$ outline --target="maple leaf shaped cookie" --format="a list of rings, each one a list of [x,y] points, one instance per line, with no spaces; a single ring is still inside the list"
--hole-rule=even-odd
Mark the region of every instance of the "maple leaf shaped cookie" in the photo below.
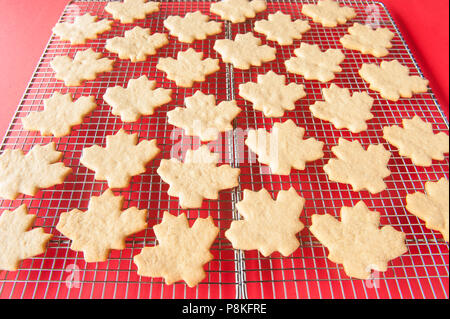
[[[16,271],[19,267],[20,261],[44,253],[48,242],[53,235],[45,233],[41,227],[30,230],[35,220],[36,216],[28,213],[26,205],[22,205],[13,211],[4,211],[0,216],[0,270]]]
[[[146,221],[147,209],[139,210],[135,207],[128,208],[124,211],[121,211],[123,204],[123,196],[114,196],[112,191],[108,189],[100,196],[91,197],[87,211],[83,212],[77,209],[67,212],[62,213],[56,228],[60,232],[65,236],[72,240],[70,248],[75,251],[83,251],[85,262],[99,262],[106,261],[111,249],[115,249],[120,250],[125,249],[125,239],[130,235],[145,229],[147,225]]]
[[[59,80],[63,80],[66,86],[80,86],[84,80],[94,80],[97,76],[98,73],[100,73],[112,70],[114,61],[107,58],[102,58],[102,54],[96,52],[90,48],[83,51],[77,51],[73,60],[68,56],[56,56],[50,63],[50,65],[55,72],[55,77]]]
[[[130,59],[131,62],[145,61],[148,55],[152,55],[156,54],[156,50],[168,44],[169,42],[165,33],[158,33],[150,34],[150,29],[146,29],[136,26],[133,29],[126,31],[124,37],[115,37],[107,40],[105,47],[108,51],[118,54],[120,59]]]
[[[272,71],[270,71],[265,74],[259,74],[257,77],[257,83],[251,82],[244,83],[239,85],[239,95],[245,99],[252,102],[254,110],[263,111],[264,115],[268,117],[282,117],[285,110],[291,110],[295,109],[295,102],[299,99],[307,95],[304,90],[304,86],[295,83],[285,84],[285,75],[279,75]]]
[[[25,156],[22,150],[18,149],[13,150],[7,149],[0,156],[0,197],[11,200],[15,200],[20,193],[33,196],[37,193],[39,189],[48,188],[63,182],[67,176],[72,172],[71,168],[65,167],[63,163],[59,162],[62,156],[62,152],[55,151],[55,143],[53,142],[43,146],[35,145]]]
[[[171,196],[179,197],[179,203],[182,208],[199,208],[202,204],[203,198],[210,199],[217,199],[219,190],[232,188],[238,186],[238,177],[241,171],[237,168],[233,168],[229,165],[216,166],[219,161],[219,154],[211,153],[205,144],[196,150],[188,150],[186,153],[184,163],[174,158],[168,159],[162,159],[157,172],[165,183],[171,184],[167,193]]]
[[[401,97],[408,98],[412,97],[413,93],[425,93],[428,89],[428,81],[419,76],[410,76],[408,67],[404,66],[397,61],[399,60],[394,60],[390,61],[382,61],[379,67],[375,64],[364,63],[359,71],[359,75],[367,82],[370,84],[370,89],[371,89],[380,93],[381,97],[392,101],[396,101]]]
[[[322,82],[327,82],[333,80],[335,77],[335,73],[343,71],[339,65],[345,58],[344,54],[338,49],[329,49],[324,52],[321,51],[318,45],[312,45],[305,43],[301,43],[301,47],[294,50],[295,57],[293,57],[285,61],[285,65],[288,72],[304,76],[305,79],[310,80],[318,80]]]
[[[437,182],[433,182],[429,181],[425,183],[425,188],[427,195],[421,192],[417,192],[413,194],[407,194],[406,199],[407,204],[406,208],[409,212],[426,222],[426,226],[427,228],[441,232],[446,242],[449,242],[449,183],[447,179],[442,178]]]
[[[331,158],[323,168],[331,181],[350,184],[355,192],[366,189],[373,194],[381,192],[387,187],[383,180],[386,177],[390,176],[390,171],[387,166],[391,153],[384,148],[382,144],[374,145],[369,145],[367,151],[363,148],[359,141],[355,140],[351,142],[339,137],[339,145],[331,148],[332,152],[337,156],[337,159]]]
[[[323,88],[322,91],[325,101],[317,101],[309,108],[313,115],[318,118],[323,120],[332,122],[337,129],[345,128],[349,129],[352,133],[358,133],[367,129],[366,121],[372,119],[373,115],[370,111],[373,104],[373,99],[365,92],[356,92],[350,95],[350,91],[346,88],[342,88],[332,83],[329,88]]]
[[[419,116],[415,115],[412,119],[402,119],[403,128],[396,125],[383,127],[383,138],[399,149],[399,155],[409,157],[415,165],[422,166],[432,166],[432,159],[443,161],[444,159],[444,154],[449,152],[449,136],[443,132],[433,134],[432,123],[424,122]]]
[[[405,244],[405,234],[396,230],[391,226],[385,226],[379,229],[379,223],[380,215],[378,212],[369,210],[363,201],[359,201],[354,207],[342,207],[340,212],[341,218],[341,223],[332,216],[328,214],[320,215],[316,214],[312,216],[312,224],[310,228],[311,233],[330,251],[328,257],[332,262],[343,264],[344,270],[348,276],[360,279],[366,279],[370,277],[372,269],[383,272],[387,270],[388,262],[398,257],[407,252],[407,248]]]
[[[239,213],[243,216],[244,220],[232,221],[230,227],[225,233],[225,237],[231,241],[234,249],[249,250],[257,249],[262,255],[266,257],[277,251],[284,256],[290,255],[298,248],[300,244],[296,236],[305,226],[300,222],[299,217],[303,208],[305,200],[297,194],[294,188],[291,187],[288,191],[281,190],[278,194],[276,200],[272,199],[268,191],[264,188],[257,192],[244,189],[244,199],[236,204]]]
[[[189,287],[194,287],[205,278],[204,265],[213,259],[210,249],[219,232],[219,228],[215,226],[212,217],[196,219],[191,229],[184,213],[176,217],[165,211],[161,223],[152,227],[158,240],[159,244],[153,247],[145,247],[139,254],[134,257],[134,261],[138,268],[138,274],[142,276],[155,277],[163,277],[167,286],[181,280],[186,282]]]
[[[206,75],[212,74],[220,69],[218,59],[213,59],[209,58],[202,60],[203,56],[203,52],[196,52],[194,49],[190,48],[185,51],[179,51],[177,54],[177,60],[170,57],[166,58],[160,58],[156,67],[157,69],[166,73],[168,79],[175,81],[176,85],[182,87],[192,87],[195,82],[204,82]]]
[[[69,93],[63,95],[59,92],[54,92],[51,98],[44,100],[44,110],[30,113],[22,119],[23,129],[30,131],[40,131],[43,136],[52,135],[56,137],[61,137],[70,134],[72,127],[82,123],[84,117],[97,107],[94,96],[84,97],[86,96],[81,97],[73,103],[71,94]]]
[[[152,81],[148,80],[147,76],[143,75],[137,79],[130,79],[126,88],[121,87],[121,86],[109,87],[103,96],[104,101],[112,107],[111,113],[114,115],[120,116],[123,122],[135,122],[143,115],[153,115],[156,108],[171,101],[171,96],[172,90],[160,88],[155,89],[156,85],[156,81]]]
[[[244,22],[248,18],[254,18],[257,13],[264,11],[267,7],[265,0],[254,0],[250,1],[246,0],[223,0],[211,4],[210,8],[210,12],[219,15],[222,19],[230,21],[233,23],[237,23]]]
[[[285,14],[278,10],[275,14],[269,14],[268,20],[264,20],[264,19],[256,21],[255,24],[254,30],[259,33],[265,34],[268,40],[275,41],[282,45],[291,45],[294,39],[301,39],[303,33],[307,32],[311,28],[308,22],[304,20],[298,19],[294,21],[291,21],[291,17],[289,14]]]
[[[102,33],[111,29],[111,24],[114,22],[107,19],[103,19],[97,22],[97,16],[91,16],[88,12],[82,16],[76,16],[73,23],[67,22],[58,23],[53,27],[52,31],[62,40],[70,41],[72,45],[73,44],[84,44],[87,39],[93,39],[97,38],[98,34]]]
[[[313,19],[313,21],[321,24],[325,27],[335,27],[339,24],[345,24],[347,21],[356,17],[356,13],[354,9],[350,7],[345,6],[341,6],[336,2],[332,0],[320,0],[315,4],[307,4],[303,5],[301,12],[305,15]]]
[[[109,2],[105,7],[105,11],[111,14],[114,19],[118,19],[122,23],[132,23],[138,19],[144,19],[146,16],[148,14],[159,11],[160,3],[151,1],[143,0],[125,0],[122,2]]]
[[[156,140],[144,140],[137,144],[137,134],[128,134],[122,128],[114,135],[110,135],[106,137],[106,148],[96,145],[83,149],[80,163],[90,169],[95,171],[95,180],[107,180],[109,188],[123,188],[128,187],[132,176],[138,175],[146,171],[146,164],[159,154],[160,151],[156,144]]]
[[[249,130],[247,138],[244,143],[254,152],[258,155],[258,161],[269,166],[271,170],[272,174],[285,175],[289,175],[292,167],[299,170],[304,170],[306,161],[313,161],[322,158],[324,154],[322,150],[324,143],[313,138],[303,139],[306,129],[296,126],[292,120],[288,120],[282,123],[275,123],[270,133],[261,128],[257,130]]]
[[[244,34],[237,34],[234,41],[233,40],[225,39],[216,40],[213,49],[219,53],[225,63],[232,63],[235,68],[247,70],[252,66],[260,66],[264,62],[275,60],[276,49],[266,45],[261,45],[261,39],[254,37],[252,31]]]
[[[234,100],[230,101],[223,101],[216,106],[216,100],[214,95],[205,95],[200,91],[196,91],[194,95],[185,99],[186,108],[178,107],[171,111],[167,112],[168,122],[173,125],[184,129],[186,134],[192,136],[199,136],[202,141],[208,141],[217,140],[220,132],[225,132],[233,129],[231,122],[241,111]]]
[[[382,28],[380,27],[375,30],[369,25],[363,25],[355,22],[354,25],[348,29],[349,34],[344,35],[340,40],[341,44],[346,48],[359,51],[364,54],[370,54],[376,57],[382,57],[389,54],[388,48],[392,47],[391,41],[394,35],[388,28]]]
[[[209,16],[203,15],[200,11],[196,11],[187,13],[184,17],[176,16],[170,16],[164,20],[164,26],[170,31],[170,35],[176,36],[180,42],[191,43],[195,40],[203,40],[207,38],[207,36],[214,35],[222,32],[222,23],[214,21],[209,21]]]

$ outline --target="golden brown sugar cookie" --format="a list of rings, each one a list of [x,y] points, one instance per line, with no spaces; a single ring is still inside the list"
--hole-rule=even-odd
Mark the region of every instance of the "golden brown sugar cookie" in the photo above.
[[[156,237],[158,241],[158,245],[151,247],[145,247],[138,255],[134,256],[134,263],[138,266],[138,275],[149,277],[164,277],[166,285],[170,285],[178,281],[185,281],[189,287],[194,287],[205,278],[204,265],[213,259],[210,249],[219,232],[219,228],[215,226],[212,217],[204,218],[197,218],[191,228],[185,214],[175,216],[165,211],[161,222],[153,227]]]
[[[405,244],[405,233],[396,230],[390,225],[379,228],[380,220],[380,215],[378,212],[369,210],[363,201],[359,201],[354,207],[342,207],[340,213],[341,221],[328,214],[320,215],[316,214],[312,216],[312,224],[309,228],[311,232],[329,251],[328,259],[335,263],[343,264],[344,270],[348,276],[360,279],[368,279],[371,275],[371,270],[383,272],[387,270],[389,261],[398,257],[407,252],[407,248]]]
[[[244,199],[235,205],[243,219],[232,221],[230,227],[225,233],[226,238],[231,241],[234,249],[247,250],[258,250],[265,258],[275,252],[279,252],[284,256],[289,256],[301,245],[296,235],[305,227],[299,219],[305,200],[297,194],[294,188],[291,187],[288,191],[280,190],[275,201],[273,200],[268,191],[264,188],[256,192],[244,189]]]
[[[167,159],[162,159],[160,166],[157,171],[163,181],[170,185],[168,194],[179,198],[179,203],[182,208],[198,208],[202,206],[203,198],[210,199],[218,199],[218,191],[225,189],[229,189],[238,186],[238,177],[241,171],[237,168],[233,168],[229,165],[223,165],[217,166],[219,159],[219,154],[211,153],[206,145],[204,145],[195,150],[188,150],[186,153],[184,163],[175,158]]]
[[[41,227],[31,229],[36,216],[32,214],[28,214],[28,210],[26,205],[22,205],[13,211],[3,211],[0,216],[0,270],[14,271],[18,269],[21,261],[41,254],[45,252],[47,244],[53,235],[45,233]]]
[[[77,209],[67,212],[62,213],[56,228],[60,232],[72,241],[70,248],[75,251],[83,251],[85,262],[99,262],[106,261],[111,249],[121,250],[125,248],[125,239],[132,234],[139,232],[147,227],[146,219],[147,209],[139,210],[135,206],[122,211],[123,201],[123,196],[115,196],[109,188],[100,196],[93,196],[90,200],[88,210],[84,212]]]

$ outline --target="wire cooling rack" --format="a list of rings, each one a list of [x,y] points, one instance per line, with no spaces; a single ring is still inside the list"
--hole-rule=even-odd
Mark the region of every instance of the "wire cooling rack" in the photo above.
[[[24,202],[37,217],[35,225],[54,235],[45,253],[22,262],[20,270],[13,272],[0,271],[0,298],[448,298],[449,277],[448,262],[448,246],[439,233],[426,229],[423,222],[405,210],[405,198],[408,193],[423,191],[425,181],[448,177],[449,157],[428,167],[416,167],[381,138],[383,125],[401,124],[401,118],[411,118],[416,114],[433,125],[434,130],[448,132],[448,123],[431,91],[394,103],[380,98],[376,92],[370,91],[357,72],[363,63],[395,59],[408,66],[413,74],[421,74],[419,68],[384,5],[380,2],[362,1],[339,1],[354,8],[358,15],[352,22],[376,22],[394,32],[393,47],[386,58],[375,58],[342,48],[338,40],[352,23],[332,28],[324,28],[308,19],[312,27],[303,37],[302,42],[317,43],[322,49],[341,48],[346,56],[342,70],[332,82],[355,91],[368,91],[375,100],[368,130],[359,134],[334,129],[330,123],[314,118],[308,108],[315,100],[322,100],[321,88],[329,86],[285,72],[284,62],[301,43],[297,39],[292,46],[282,47],[254,32],[262,41],[277,49],[277,61],[243,71],[221,62],[219,71],[191,88],[178,88],[155,68],[158,57],[175,56],[177,52],[191,47],[204,53],[205,57],[220,58],[212,48],[216,39],[225,38],[234,39],[236,34],[253,31],[253,22],[279,10],[295,18],[307,19],[301,12],[301,5],[309,1],[269,1],[267,10],[241,24],[224,23],[223,33],[186,45],[171,37],[169,44],[143,62],[133,63],[121,59],[104,49],[106,39],[118,36],[137,25],[159,32],[167,32],[162,21],[170,15],[181,15],[197,10],[209,15],[210,1],[161,1],[160,11],[130,25],[122,25],[115,21],[112,30],[83,45],[72,46],[52,35],[2,143],[0,151],[19,148],[28,151],[32,146],[56,141],[58,151],[64,152],[63,162],[74,169],[64,184],[39,192],[34,198],[21,196],[15,201],[0,200],[0,211],[15,209]],[[130,187],[114,192],[125,197],[124,207],[135,206],[149,209],[147,229],[129,238],[123,251],[112,251],[108,260],[100,263],[85,263],[82,254],[69,250],[70,242],[55,229],[60,213],[76,208],[86,211],[90,196],[99,196],[107,187],[105,183],[94,180],[94,174],[79,163],[82,148],[97,144],[104,145],[106,136],[113,134],[122,127],[129,132],[137,132],[141,139],[157,139],[162,154],[149,164],[147,172],[133,178]],[[184,103],[184,98],[193,95],[196,90],[216,95],[218,101],[235,99],[243,111],[234,121],[234,126],[241,129],[223,136],[210,147],[222,155],[222,161],[242,170],[238,189],[221,191],[218,201],[205,200],[201,209],[181,210],[176,199],[167,195],[168,187],[155,172],[161,159],[182,154],[184,150],[197,147],[199,140],[188,137],[167,123],[166,112]],[[374,275],[370,282],[346,277],[342,267],[327,260],[327,251],[308,231],[311,215],[327,213],[338,216],[340,207],[355,205],[361,199],[372,209],[381,213],[381,225],[392,225],[395,229],[405,232],[408,252],[390,262],[388,271]],[[192,223],[195,218],[211,215],[221,231],[212,248],[214,259],[204,267],[208,276],[195,288],[189,288],[181,282],[168,286],[159,278],[138,277],[132,258],[144,247],[157,244],[152,227],[161,221],[164,210],[177,214],[184,212]],[[277,253],[265,258],[255,251],[234,251],[224,235],[232,220],[240,218],[234,206],[242,198],[242,189],[258,190],[264,187],[273,195],[292,186],[307,200],[301,218],[307,227],[299,234],[301,245],[289,258]],[[262,127],[268,129],[275,123],[289,118],[306,129],[306,135],[325,142],[323,159],[307,164],[305,171],[293,170],[289,176],[271,175],[266,165],[260,165],[243,144],[242,130]],[[340,137],[360,140],[363,146],[380,143],[393,153],[389,165],[392,175],[385,179],[388,189],[374,196],[366,191],[354,193],[348,185],[328,181],[322,167],[332,157],[331,148]],[[20,119],[30,112],[42,109],[42,100],[51,96],[54,91],[71,92],[75,98],[87,95],[95,95],[98,106],[69,136],[60,138],[41,137],[39,133],[23,131]],[[129,80],[143,74],[156,79],[158,86],[173,89],[171,102],[158,109],[153,116],[145,117],[134,123],[123,123],[113,115],[102,97],[107,87],[126,84]],[[266,118],[238,95],[237,87],[241,82],[256,81],[256,75],[270,70],[286,75],[287,81],[304,84],[307,96],[297,102],[295,110],[287,112],[282,119]],[[49,63],[57,55],[72,55],[87,48],[92,48],[107,57],[116,59],[114,70],[103,74],[79,87],[68,88],[55,78]],[[105,1],[70,1],[59,21],[72,21],[74,17],[88,12],[101,18],[112,18],[104,11]],[[210,15],[212,20],[220,20],[216,15]]]

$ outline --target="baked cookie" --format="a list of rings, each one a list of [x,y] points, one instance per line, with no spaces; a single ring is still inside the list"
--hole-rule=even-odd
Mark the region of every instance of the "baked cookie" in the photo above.
[[[342,207],[340,212],[341,218],[340,222],[332,216],[328,214],[320,215],[316,214],[312,216],[312,224],[309,228],[311,232],[329,251],[328,259],[335,263],[343,264],[344,270],[348,276],[360,279],[368,279],[371,275],[371,270],[383,272],[387,270],[388,262],[398,257],[407,252],[407,248],[405,242],[405,234],[388,225],[379,229],[380,215],[378,212],[369,210],[363,201],[359,201],[354,207]]]
[[[216,106],[216,100],[214,95],[206,95],[200,91],[196,91],[194,95],[185,99],[186,108],[179,107],[167,112],[168,122],[177,127],[183,128],[186,134],[190,136],[199,136],[201,141],[212,141],[218,139],[220,132],[225,132],[233,129],[231,122],[240,113],[241,109],[237,106],[235,101],[223,101]]]
[[[52,28],[53,33],[57,35],[61,40],[68,41],[72,44],[85,44],[87,39],[96,39],[98,35],[105,32],[110,30],[113,22],[107,19],[103,19],[97,22],[97,17],[87,13],[83,15],[75,17],[73,23],[68,22],[64,22],[58,23]]]
[[[294,188],[291,187],[288,191],[281,190],[274,201],[268,191],[264,188],[257,192],[244,189],[244,199],[236,204],[236,206],[243,220],[233,220],[229,229],[225,232],[225,236],[232,244],[234,249],[247,250],[252,250],[257,249],[265,258],[275,252],[279,252],[284,256],[289,256],[301,245],[296,235],[305,227],[299,219],[305,200],[297,194]]]
[[[248,18],[254,18],[257,13],[264,11],[267,7],[265,0],[223,0],[211,4],[210,8],[210,12],[219,15],[222,19],[230,21],[233,23],[237,23],[244,22]]]
[[[153,227],[158,243],[155,247],[144,247],[141,252],[133,258],[134,262],[137,266],[139,275],[150,277],[163,277],[167,286],[181,280],[185,281],[189,287],[194,287],[205,278],[204,265],[213,259],[210,249],[219,232],[219,228],[215,226],[212,217],[204,218],[197,218],[191,228],[185,214],[175,216],[165,211],[161,223]]]
[[[78,51],[72,60],[69,56],[56,56],[50,63],[50,65],[55,72],[56,79],[63,80],[66,86],[80,86],[86,80],[94,80],[99,73],[110,71],[112,70],[114,61],[107,58],[102,58],[102,54],[96,52],[90,48],[83,51]]]
[[[13,211],[4,211],[0,216],[0,270],[14,271],[18,269],[21,261],[25,259],[39,255],[45,252],[47,244],[53,235],[45,233],[42,227],[31,229],[36,216],[32,214],[28,214],[28,210],[26,205],[22,205]]]
[[[448,134],[441,132],[434,134],[431,123],[425,122],[418,116],[416,115],[411,119],[402,119],[403,128],[396,125],[383,127],[383,138],[391,144],[399,149],[399,155],[410,158],[415,165],[420,166],[432,166],[432,160],[444,160],[444,154],[449,153],[449,138]]]
[[[323,88],[322,91],[325,101],[317,101],[312,105],[309,108],[313,115],[319,119],[332,122],[336,129],[340,129],[344,128],[348,129],[353,133],[358,133],[367,129],[366,121],[372,119],[373,115],[370,111],[373,104],[373,99],[365,92],[356,92],[351,95],[349,90],[346,88],[342,88],[332,83],[329,88]]]
[[[335,73],[343,71],[339,65],[345,58],[344,54],[338,49],[329,49],[323,52],[320,49],[318,45],[312,45],[305,43],[301,43],[301,47],[294,50],[295,57],[293,57],[285,61],[285,65],[288,72],[304,76],[305,79],[310,80],[317,80],[321,82],[327,82],[333,80],[335,77]]]
[[[285,110],[294,110],[296,101],[306,96],[303,85],[297,84],[293,82],[285,85],[285,75],[279,75],[272,71],[270,71],[265,74],[259,74],[257,77],[257,83],[251,82],[244,83],[239,85],[239,95],[252,103],[255,110],[262,111],[266,117],[282,117]]]
[[[170,31],[170,35],[177,37],[180,42],[191,43],[197,40],[205,40],[208,36],[217,34],[222,32],[222,23],[214,21],[209,21],[209,16],[203,14],[199,11],[187,13],[184,17],[178,16],[170,16],[164,20],[164,26]]]
[[[65,236],[72,240],[70,248],[75,251],[83,251],[85,262],[99,262],[106,261],[111,249],[115,249],[120,250],[125,249],[125,238],[148,227],[146,221],[147,209],[139,210],[135,207],[131,207],[122,212],[123,200],[123,196],[114,196],[113,192],[108,189],[100,196],[94,196],[90,198],[88,210],[85,212],[75,209],[69,212],[62,213],[58,222],[55,228]]]
[[[303,170],[307,161],[313,161],[322,158],[324,154],[322,150],[324,143],[313,138],[304,139],[305,129],[297,126],[292,120],[288,120],[282,123],[275,123],[270,133],[261,128],[257,130],[249,130],[245,143],[250,149],[258,155],[258,161],[269,166],[271,170],[272,174],[289,175],[292,168]]]
[[[144,140],[137,144],[138,137],[137,133],[131,134],[127,134],[122,128],[114,135],[110,135],[106,137],[106,147],[102,148],[101,146],[96,145],[83,149],[80,163],[95,172],[95,180],[106,180],[110,188],[123,188],[128,187],[132,176],[135,176],[146,172],[146,164],[158,155],[160,151],[156,143],[156,139],[150,140]]]
[[[383,179],[390,176],[391,172],[387,167],[388,162],[392,154],[384,148],[382,144],[374,145],[370,144],[366,151],[358,140],[349,141],[339,137],[339,145],[331,148],[331,151],[338,157],[330,159],[323,168],[329,179],[336,182],[350,184],[355,192],[366,190],[373,194],[379,193],[387,187]]]
[[[125,0],[122,2],[109,2],[105,7],[105,11],[111,14],[114,19],[118,19],[122,23],[132,23],[138,19],[144,19],[148,14],[159,11],[160,3],[151,1],[143,0]]]
[[[205,77],[210,74],[216,72],[220,69],[219,64],[219,60],[208,58],[203,60],[203,52],[196,52],[194,49],[190,48],[185,51],[179,51],[177,54],[177,60],[170,57],[166,58],[160,58],[156,67],[157,69],[166,73],[168,79],[175,81],[176,85],[182,87],[192,87],[195,82],[201,82],[205,81]]]
[[[251,31],[245,34],[237,34],[234,40],[224,39],[216,40],[213,48],[221,55],[222,59],[225,63],[231,63],[235,68],[247,70],[252,66],[261,66],[261,63],[275,60],[276,49],[266,45],[261,45],[261,40],[255,37]]]
[[[43,146],[35,145],[25,156],[22,150],[18,149],[12,150],[7,148],[0,156],[0,197],[11,200],[16,199],[19,194],[23,194],[33,196],[37,193],[39,189],[48,188],[63,183],[66,177],[72,172],[71,168],[67,167],[60,161],[63,154],[55,150],[55,143],[52,142]]]
[[[169,42],[166,34],[162,33],[156,33],[150,34],[150,29],[145,29],[137,26],[132,29],[125,32],[125,37],[115,37],[107,40],[105,47],[108,51],[118,54],[120,59],[130,59],[131,62],[136,62],[145,61],[148,55],[156,55],[156,50],[168,44]]]
[[[446,242],[449,242],[449,183],[446,178],[442,178],[437,182],[429,181],[425,183],[426,194],[419,192],[413,194],[409,194],[405,197],[407,203],[406,208],[410,213],[425,221],[427,228],[441,232]]]
[[[364,54],[370,54],[376,57],[383,57],[388,55],[389,53],[388,49],[392,47],[391,41],[395,34],[387,28],[380,27],[374,30],[370,25],[363,25],[355,22],[354,25],[348,29],[348,33],[341,38],[340,41],[344,48],[355,50],[359,51]]]
[[[156,108],[171,101],[171,97],[172,89],[156,88],[156,81],[152,81],[148,80],[147,76],[143,75],[136,79],[130,79],[126,88],[120,86],[110,87],[108,88],[103,96],[104,101],[112,107],[111,113],[116,116],[120,116],[123,122],[135,122],[143,115],[153,115]]]
[[[170,196],[178,197],[180,206],[184,209],[191,208],[198,208],[202,206],[203,198],[210,199],[217,199],[219,190],[233,188],[238,186],[238,177],[241,171],[237,168],[233,168],[229,165],[216,166],[219,161],[219,154],[211,153],[205,144],[196,150],[188,150],[186,153],[184,163],[175,158],[168,159],[162,159],[159,167],[157,171],[163,181],[170,185],[168,192]]]
[[[71,93],[63,94],[55,91],[50,99],[44,99],[44,110],[30,113],[25,117],[21,119],[23,128],[28,131],[40,131],[43,136],[52,135],[56,137],[61,137],[70,134],[73,126],[81,124],[85,116],[94,110],[97,106],[94,96],[83,96],[79,98],[73,103]]]
[[[254,30],[259,33],[265,34],[268,40],[275,41],[280,45],[291,45],[294,39],[300,40],[302,38],[302,34],[306,32],[311,28],[308,22],[309,21],[298,19],[292,22],[290,14],[285,14],[278,10],[275,14],[269,14],[268,20],[261,19],[255,22]]]
[[[400,97],[409,98],[415,93],[425,93],[428,89],[428,80],[425,79],[419,76],[410,76],[408,67],[404,66],[397,60],[390,61],[382,61],[380,65],[364,63],[359,71],[359,75],[367,82],[370,84],[370,89],[371,89],[380,93],[381,97],[393,101],[397,101]]]
[[[350,7],[346,6],[340,6],[338,2],[331,0],[320,0],[315,4],[304,4],[301,12],[305,15],[313,19],[313,21],[321,24],[325,27],[335,27],[339,24],[345,24],[347,21],[356,17],[356,13],[354,9]]]

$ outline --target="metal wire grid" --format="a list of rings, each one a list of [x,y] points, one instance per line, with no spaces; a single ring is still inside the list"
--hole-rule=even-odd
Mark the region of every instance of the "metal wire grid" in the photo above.
[[[181,15],[197,9],[208,15],[210,2],[162,2],[160,12],[132,25],[121,25],[115,21],[112,30],[82,46],[71,46],[52,37],[11,124],[1,150],[8,148],[21,148],[27,151],[34,145],[56,141],[58,150],[64,151],[64,163],[75,170],[64,184],[40,192],[34,198],[22,197],[15,201],[1,201],[1,210],[13,209],[24,203],[38,216],[36,223],[55,235],[44,255],[24,261],[17,272],[0,272],[0,298],[301,298],[448,298],[448,245],[442,241],[441,235],[425,228],[422,222],[404,210],[404,199],[407,193],[423,190],[425,181],[448,177],[448,159],[429,168],[416,167],[380,138],[382,126],[401,123],[401,118],[416,114],[433,123],[435,131],[448,131],[448,124],[431,92],[393,103],[379,98],[378,94],[368,91],[375,100],[373,111],[375,118],[369,122],[369,130],[360,134],[351,134],[344,130],[335,130],[329,123],[313,118],[307,107],[315,101],[322,99],[320,88],[328,86],[287,73],[283,64],[300,42],[286,48],[269,41],[268,45],[277,47],[277,61],[243,71],[221,63],[221,70],[189,89],[178,88],[155,68],[158,56],[175,56],[177,52],[191,47],[204,52],[206,57],[219,58],[212,48],[215,38],[233,38],[238,33],[252,31],[253,19],[238,25],[225,24],[223,33],[189,45],[180,43],[172,38],[169,45],[159,50],[157,55],[139,63],[117,60],[113,71],[104,74],[80,87],[66,89],[60,81],[55,80],[48,63],[56,55],[73,55],[76,51],[91,47],[109,57],[117,58],[103,48],[106,39],[119,35],[137,25],[149,28],[154,32],[166,32],[161,22],[169,15]],[[305,171],[294,171],[289,177],[271,175],[266,166],[257,163],[241,142],[241,136],[226,134],[212,148],[222,151],[224,161],[241,169],[240,186],[234,190],[221,192],[219,201],[205,201],[202,209],[185,211],[179,208],[177,200],[167,196],[167,186],[155,172],[161,158],[169,158],[174,144],[184,150],[200,143],[167,125],[166,111],[183,104],[184,98],[197,90],[216,95],[218,101],[236,99],[243,110],[234,123],[239,128],[271,127],[276,120],[265,118],[237,95],[239,83],[256,80],[256,75],[271,70],[287,76],[287,80],[304,84],[308,95],[299,101],[295,110],[286,113],[282,120],[289,118],[306,128],[307,136],[313,136],[325,142],[325,158],[308,164]],[[233,219],[240,218],[234,206],[241,198],[241,190],[266,188],[273,193],[294,186],[307,201],[301,219],[309,227],[311,214],[326,212],[338,216],[339,207],[353,205],[362,198],[370,208],[381,212],[383,225],[390,224],[407,234],[408,253],[391,262],[388,272],[379,275],[378,288],[370,288],[370,283],[348,278],[339,267],[326,259],[326,249],[305,229],[300,235],[302,245],[291,257],[283,258],[277,253],[266,259],[255,252],[233,251],[223,234]],[[78,163],[82,148],[95,144],[104,145],[105,136],[115,133],[121,127],[139,134],[140,138],[157,138],[162,154],[150,164],[147,172],[134,178],[129,188],[117,192],[125,197],[125,207],[132,206],[149,209],[149,229],[127,239],[127,248],[122,251],[113,251],[108,261],[103,263],[86,264],[81,254],[69,249],[70,242],[54,229],[60,213],[77,207],[85,211],[90,197],[98,195],[107,188],[105,184],[94,180],[92,173]],[[140,278],[131,259],[142,247],[156,244],[152,226],[160,222],[164,209],[174,213],[185,212],[190,220],[211,215],[221,231],[212,249],[214,260],[206,266],[207,278],[196,288],[187,288],[182,282],[167,287],[160,278]],[[389,167],[393,174],[386,180],[389,189],[376,196],[365,192],[354,193],[348,186],[328,181],[321,167],[332,157],[330,150],[339,137],[360,140],[365,147],[372,143],[381,143],[393,153]],[[42,107],[42,99],[50,97],[54,90],[73,93],[75,98],[84,95],[95,95],[99,106],[70,136],[57,139],[43,138],[38,133],[23,132],[19,118]],[[125,124],[112,115],[101,97],[107,87],[126,84],[128,79],[148,74],[157,80],[158,86],[173,89],[172,102],[161,108],[151,117],[144,117],[136,123]],[[419,75],[419,70],[383,4],[358,1],[340,1],[357,9],[357,22],[365,22],[367,5],[375,5],[380,14],[380,23],[396,33],[390,55],[386,59],[397,59]],[[356,73],[363,61],[378,62],[382,60],[363,56],[354,51],[344,50],[346,58],[334,83],[356,90],[369,89]],[[312,28],[301,41],[318,44],[323,49],[334,47],[341,48],[338,41],[350,24],[327,30],[311,22]],[[103,11],[105,2],[74,1],[69,4],[61,17],[61,21],[71,20],[75,16],[89,12],[102,18],[110,16]],[[269,2],[267,11],[257,15],[258,20],[279,9],[295,18],[306,18],[300,14],[301,4],[294,2]]]

